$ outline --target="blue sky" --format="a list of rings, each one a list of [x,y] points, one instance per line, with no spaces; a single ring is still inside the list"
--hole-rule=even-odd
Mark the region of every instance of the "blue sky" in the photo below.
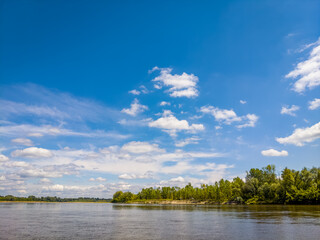
[[[197,186],[202,183],[213,183],[221,178],[244,177],[247,169],[276,164],[278,174],[284,167],[297,168],[319,166],[320,110],[320,1],[291,1],[154,1],[6,1],[1,4],[0,79],[0,194],[27,195],[87,196],[110,197],[117,190],[137,191],[144,187],[157,186],[184,186],[188,181]]]

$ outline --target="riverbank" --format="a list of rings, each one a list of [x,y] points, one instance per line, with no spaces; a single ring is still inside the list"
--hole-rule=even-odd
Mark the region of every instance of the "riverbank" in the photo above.
[[[202,201],[192,200],[165,200],[152,199],[148,200],[139,200],[129,201],[122,204],[138,204],[159,205],[283,205],[281,206],[288,205],[312,205],[319,206],[320,204],[313,203],[309,202],[293,203],[282,204],[278,203],[263,202],[259,202],[251,203],[253,202],[247,203],[241,203],[233,201],[225,202]]]
[[[153,199],[155,200],[150,199],[152,200],[142,200],[128,201],[127,204],[150,204],[169,205],[237,205],[240,203],[232,202],[228,202],[220,203],[209,201],[205,201],[187,200],[161,200]]]

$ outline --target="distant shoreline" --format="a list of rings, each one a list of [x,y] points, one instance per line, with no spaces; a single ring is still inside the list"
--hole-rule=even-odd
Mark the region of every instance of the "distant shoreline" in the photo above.
[[[87,201],[75,201],[71,202],[73,201],[68,202],[66,201],[67,202],[51,201],[0,201],[0,203],[112,203],[109,201],[96,201],[98,202],[89,201],[85,202]]]
[[[185,206],[195,206],[200,205],[205,206],[262,206],[273,205],[271,206],[277,205],[282,206],[289,205],[307,205],[320,206],[320,204],[304,203],[299,204],[295,203],[295,204],[263,203],[247,204],[242,204],[234,202],[217,203],[213,202],[202,201],[198,202],[190,200],[191,201],[181,200],[149,200],[145,201],[132,201],[124,203],[114,203],[105,201],[105,202],[99,201],[101,202],[94,202],[90,201],[86,202],[82,201],[83,202],[75,202],[77,201],[71,202],[58,202],[47,201],[49,202],[43,201],[0,201],[0,203],[99,203],[116,204],[133,205],[137,204],[146,205],[164,205],[168,206],[172,205],[172,206],[176,205]]]
[[[128,204],[128,205],[133,204],[137,204],[158,205],[206,205],[210,206],[209,205],[231,206],[245,206],[266,205],[283,205],[281,206],[288,205],[320,205],[320,204],[306,203],[283,204],[279,203],[273,203],[263,202],[251,204],[232,202],[226,202],[220,203],[216,202],[204,201],[184,200],[159,200],[155,199],[157,200],[149,200],[135,201],[131,201],[124,203],[120,203],[123,204]]]

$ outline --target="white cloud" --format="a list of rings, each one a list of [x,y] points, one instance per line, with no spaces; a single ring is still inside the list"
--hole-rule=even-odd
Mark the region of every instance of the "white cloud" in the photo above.
[[[119,124],[127,126],[147,126],[149,121],[153,119],[149,118],[146,118],[148,119],[122,119],[118,121]]]
[[[10,161],[8,162],[7,162],[3,165],[6,167],[10,167],[8,168],[15,167],[21,168],[28,167],[31,165],[29,163],[22,161]]]
[[[144,94],[148,94],[149,92],[149,90],[143,85],[140,86],[140,91]]]
[[[248,102],[244,100],[240,100],[241,105],[242,104],[246,104]]]
[[[158,173],[171,171],[178,174],[185,171],[190,171],[194,168],[188,162],[201,158],[209,159],[224,156],[224,154],[213,152],[193,152],[177,151],[168,153],[164,151],[133,153],[123,150],[121,146],[111,146],[99,150],[98,152],[81,150],[59,150],[54,152],[54,157],[46,161],[44,160],[39,161],[39,164],[50,164],[51,162],[55,162],[55,164],[61,164],[72,163],[77,166],[82,170],[100,172],[105,172],[118,175],[127,174],[134,174],[140,177],[144,175],[148,172]],[[169,166],[164,167],[163,163],[168,161],[175,162],[183,162],[183,167]]]
[[[126,174],[122,174],[117,177],[120,179],[124,179],[128,180],[135,179],[137,178],[135,174],[130,174],[124,173]]]
[[[111,132],[105,132],[100,130],[87,132],[78,132],[68,129],[60,127],[62,126],[43,125],[39,126],[27,124],[15,125],[9,124],[11,125],[6,125],[0,126],[0,135],[11,136],[22,136],[41,137],[46,135],[57,136],[70,136],[93,137],[106,137],[124,139],[129,137],[128,135],[124,135]]]
[[[18,190],[25,189],[29,194],[38,195],[54,195],[56,191],[59,196],[81,196],[85,195],[98,196],[111,196],[115,191],[122,190],[126,190],[137,191],[146,185],[144,184],[139,186],[125,183],[109,183],[103,186],[66,186],[63,184],[54,184],[59,186],[50,185],[48,181],[23,181],[27,179],[42,178],[59,178],[65,175],[79,175],[80,171],[100,173],[106,173],[118,175],[120,179],[152,179],[154,174],[169,174],[169,176],[187,174],[200,175],[206,178],[202,183],[207,183],[218,179],[224,175],[227,168],[232,167],[222,164],[216,164],[212,163],[213,158],[226,156],[224,154],[212,152],[186,152],[181,150],[172,152],[156,152],[136,154],[121,150],[123,146],[112,146],[102,149],[89,149],[91,150],[63,148],[59,150],[52,150],[53,156],[50,158],[38,160],[31,158],[30,163],[22,162],[16,162],[10,161],[2,163],[1,169],[6,173],[6,178],[14,179],[12,185],[8,185],[2,184],[4,190],[14,193]],[[201,161],[196,164],[196,160],[201,158],[211,162]],[[164,164],[168,161],[174,163],[170,165]],[[42,185],[34,185],[34,182],[44,184]]]
[[[24,138],[15,138],[17,139],[12,139],[11,142],[14,143],[21,145],[30,146],[34,145],[33,144],[33,143],[30,139]]]
[[[185,97],[190,98],[198,96],[198,91],[194,88],[188,88],[186,89],[173,91],[170,95],[170,96],[175,97]]]
[[[62,191],[64,190],[64,186],[59,184],[54,184],[56,185],[48,186],[44,186],[43,189],[45,190],[54,191],[59,191],[57,192]]]
[[[171,68],[161,68],[155,67],[150,71],[152,72],[158,70],[160,71],[160,75],[151,80],[157,83],[153,86],[158,89],[159,89],[163,86],[165,86],[169,87],[168,91],[171,97],[185,97],[190,98],[197,97],[199,93],[198,92],[197,87],[198,77],[193,74],[182,73],[181,75],[176,74],[172,75],[171,73],[173,69]]]
[[[285,114],[293,116],[296,116],[295,112],[299,110],[300,108],[299,106],[293,105],[290,107],[285,107],[287,106],[282,107],[281,112],[281,114]]]
[[[314,110],[320,107],[320,99],[316,98],[312,101],[309,101],[309,107],[307,107],[311,110]]]
[[[187,138],[181,141],[176,142],[175,145],[177,147],[183,147],[190,144],[198,144],[198,141],[201,139],[197,137],[190,137],[192,138]]]
[[[7,178],[3,175],[1,176],[0,177],[0,181],[5,181],[6,179]]]
[[[172,182],[185,182],[185,179],[183,177],[179,176],[180,177],[173,178],[168,181]]]
[[[170,102],[162,101],[160,104],[160,106],[169,106],[172,104]]]
[[[265,150],[261,151],[261,154],[264,156],[278,157],[279,156],[283,157],[284,156],[288,156],[288,152],[284,150],[280,151],[278,151],[274,149],[267,149],[269,150]]]
[[[52,155],[51,151],[43,148],[32,147],[21,150],[16,150],[11,153],[11,156],[16,157],[37,158],[47,158],[52,157]]]
[[[147,172],[144,174],[131,174],[125,173],[118,176],[119,179],[133,180],[134,179],[149,179],[153,178],[153,174],[151,172]]]
[[[187,120],[179,120],[175,117],[171,111],[167,110],[165,110],[162,115],[162,117],[156,120],[149,122],[149,127],[152,127],[159,128],[168,133],[172,136],[176,136],[176,133],[180,131],[185,130],[191,132],[195,132],[204,130],[204,126],[201,124],[191,124],[190,126]]]
[[[42,183],[51,183],[51,180],[47,178],[43,178],[39,181]]]
[[[160,185],[169,185],[181,183],[185,184],[186,183],[186,179],[181,176],[177,176],[179,177],[168,179],[170,180],[166,180],[160,181]]]
[[[2,154],[0,154],[0,162],[4,162],[9,160],[10,159],[6,156]]]
[[[140,95],[141,92],[135,89],[128,92],[132,94],[135,95]]]
[[[291,78],[295,79],[299,79],[294,83],[293,90],[299,93],[304,92],[307,88],[312,89],[320,85],[320,42],[319,40],[314,44],[309,45],[311,46],[315,45],[316,46],[312,49],[310,54],[307,60],[298,63],[294,70],[287,74],[285,78]]]
[[[242,122],[242,124],[238,125],[237,124],[237,128],[254,127],[259,118],[259,117],[254,114],[248,114],[244,116],[239,116],[233,111],[235,110],[221,109],[217,108],[219,107],[209,106],[204,106],[202,107],[201,107],[200,111],[207,114],[211,114],[215,119],[216,121],[229,125],[235,122]]]
[[[276,138],[276,141],[282,144],[292,144],[298,146],[302,146],[306,143],[311,142],[319,138],[320,138],[320,122],[308,128],[301,128],[295,129],[293,133],[290,136],[282,138]]]
[[[240,116],[239,118],[236,113],[231,109],[231,110],[224,109],[220,109],[216,107],[210,106],[204,106],[202,107],[201,107],[200,111],[204,113],[210,114],[214,117],[216,121],[222,122],[228,125],[234,122],[238,122],[242,120]]]
[[[142,85],[138,88],[140,88],[140,90],[134,89],[128,92],[134,95],[140,95],[141,93],[146,94],[150,93],[149,92],[149,90],[143,85]]]
[[[121,113],[122,112],[123,112],[127,114],[132,116],[136,116],[136,115],[145,111],[146,110],[148,110],[148,107],[144,105],[141,105],[138,100],[139,99],[133,99],[135,100],[131,103],[131,107],[127,109],[122,109]]]
[[[102,177],[99,177],[95,178],[90,178],[89,181],[95,182],[93,181],[98,182],[105,182],[106,180],[106,179]]]
[[[43,137],[43,134],[41,133],[28,133],[28,136],[31,137]]]
[[[151,144],[147,142],[142,142],[132,141],[122,146],[121,150],[136,154],[140,154],[154,152],[165,152],[165,150],[159,148],[158,144]]]
[[[42,166],[33,164],[25,163],[28,164],[24,166],[23,165],[23,169],[16,173],[20,176],[24,178],[60,178],[64,176],[65,175],[74,175],[79,173],[78,169],[79,167],[74,164],[70,164],[50,165]],[[50,159],[51,161],[54,159]],[[22,162],[20,163],[24,163],[26,162]]]
[[[106,181],[106,179],[102,177],[99,177],[95,179],[97,180],[95,181],[102,182]]]
[[[247,115],[242,117],[242,118],[245,122],[246,123],[236,126],[238,128],[252,127],[256,127],[255,126],[259,118],[257,115],[253,114],[247,114]]]

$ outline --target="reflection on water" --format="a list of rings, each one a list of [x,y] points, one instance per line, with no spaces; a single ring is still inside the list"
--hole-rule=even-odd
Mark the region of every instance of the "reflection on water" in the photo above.
[[[215,206],[199,205],[195,206],[187,205],[139,205],[91,203],[0,203],[0,239],[133,239],[259,239],[317,239],[320,235],[320,206],[284,206],[278,205],[264,206],[231,206],[227,205]]]

